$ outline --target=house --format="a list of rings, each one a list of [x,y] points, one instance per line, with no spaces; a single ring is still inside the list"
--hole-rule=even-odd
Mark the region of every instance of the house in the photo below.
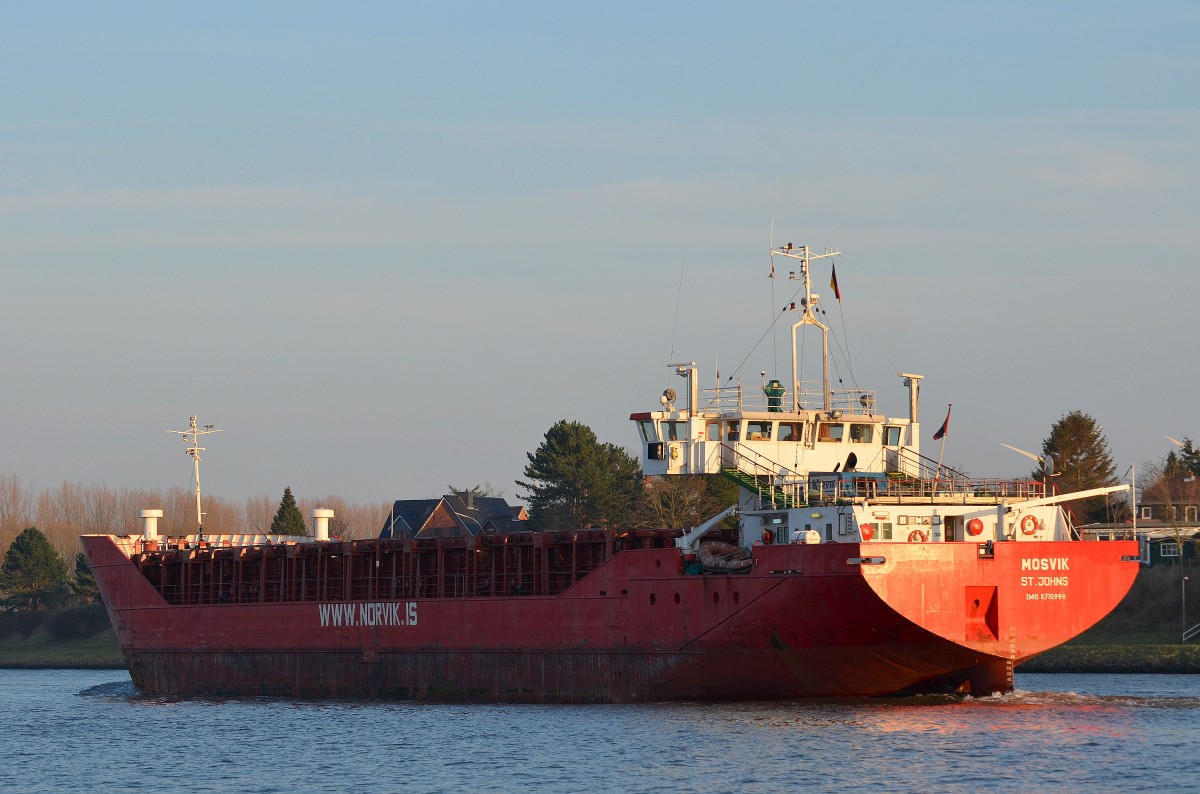
[[[1139,542],[1139,551],[1142,564],[1148,566],[1180,564],[1194,565],[1200,557],[1200,525],[1192,524],[1177,526],[1163,522],[1138,520],[1136,537]],[[1101,540],[1099,541],[1130,539],[1135,535],[1131,522],[1120,524],[1093,524],[1082,528],[1084,540]]]
[[[509,505],[505,499],[498,497],[480,497],[469,491],[450,493],[434,499],[397,500],[386,518],[379,538],[416,539],[476,536],[480,534],[506,534],[516,532],[528,532],[528,514],[525,507]]]
[[[1190,525],[1196,525],[1200,519],[1200,478],[1188,472],[1181,476],[1161,476],[1142,490],[1136,507],[1139,524],[1143,522],[1180,522]]]
[[[1170,504],[1162,502],[1144,501],[1137,505],[1139,522],[1165,522],[1178,520],[1195,526],[1200,518],[1200,504]]]
[[[1142,530],[1140,526],[1138,534],[1140,553],[1143,564],[1151,566],[1165,564],[1172,565],[1182,563],[1190,565],[1195,564],[1197,558],[1197,550],[1200,543],[1200,527],[1192,526],[1148,528]]]

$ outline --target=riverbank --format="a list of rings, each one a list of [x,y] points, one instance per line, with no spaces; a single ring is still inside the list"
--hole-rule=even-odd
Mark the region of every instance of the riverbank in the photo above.
[[[104,608],[97,603],[46,612],[0,612],[0,668],[47,669],[51,668],[84,669],[125,668],[124,658]]]
[[[1200,645],[1168,644],[1127,644],[1095,645],[1071,643],[1050,650],[1019,665],[1018,671],[1029,673],[1145,673],[1200,674]]]
[[[6,637],[0,641],[0,668],[23,669],[124,669],[126,665],[114,633],[111,629],[90,637],[58,641],[46,632],[37,632],[27,637]]]

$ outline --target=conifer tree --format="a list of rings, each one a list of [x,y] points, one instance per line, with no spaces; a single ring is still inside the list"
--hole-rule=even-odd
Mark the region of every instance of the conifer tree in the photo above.
[[[75,560],[74,581],[71,587],[76,597],[87,603],[93,603],[99,596],[97,584],[84,553],[78,553]]]
[[[1176,459],[1180,467],[1193,475],[1200,475],[1200,448],[1195,447],[1191,439],[1185,437],[1182,446]]]
[[[307,535],[307,527],[303,516],[296,503],[290,487],[286,487],[277,512],[272,521],[270,530],[270,534],[295,535]]]
[[[1072,411],[1053,424],[1049,435],[1043,442],[1043,455],[1053,460],[1058,489],[1064,493],[1116,484],[1115,466],[1101,428],[1091,416],[1080,411]],[[1099,497],[1072,503],[1080,520],[1086,522],[1103,521],[1109,519],[1105,498]],[[1032,479],[1041,479],[1044,475],[1040,468],[1031,473]]]
[[[58,606],[67,596],[67,565],[51,545],[43,533],[34,526],[24,530],[13,542],[6,553],[0,569],[0,590],[6,594],[5,604],[11,609],[33,611],[49,606]]]
[[[542,443],[534,453],[527,453],[528,463],[523,472],[530,481],[516,484],[528,491],[531,529],[546,529],[559,527],[616,526],[626,523],[640,491],[639,462],[621,448],[609,443],[600,443],[591,429],[580,423],[561,420],[548,430]]]

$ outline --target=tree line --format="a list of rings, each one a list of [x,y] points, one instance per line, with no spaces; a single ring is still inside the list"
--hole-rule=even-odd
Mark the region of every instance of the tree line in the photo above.
[[[83,534],[141,534],[140,510],[161,508],[165,514],[159,522],[160,535],[189,535],[196,531],[195,492],[183,487],[165,489],[136,489],[68,483],[40,490],[21,482],[15,475],[0,474],[0,556],[4,553],[19,534],[28,527],[37,527],[62,558],[72,560],[80,549],[79,536]],[[281,503],[280,497],[263,494],[240,501],[205,495],[202,500],[205,530],[215,532],[269,532]],[[296,511],[303,521],[313,508],[324,507],[336,511],[330,530],[336,537],[361,538],[376,536],[391,507],[391,501],[363,504],[349,503],[340,496],[293,499]]]

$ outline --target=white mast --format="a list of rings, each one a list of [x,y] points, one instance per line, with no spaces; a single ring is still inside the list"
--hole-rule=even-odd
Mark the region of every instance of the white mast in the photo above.
[[[804,325],[814,325],[820,329],[822,337],[822,366],[823,409],[827,412],[831,409],[831,397],[829,375],[828,340],[828,327],[817,318],[815,311],[820,298],[812,292],[810,265],[811,261],[838,256],[842,252],[828,249],[822,254],[813,254],[805,244],[796,249],[789,243],[777,249],[772,249],[771,256],[778,255],[800,260],[802,277],[804,282],[804,296],[801,300],[801,319],[791,327],[793,411],[800,411],[800,386],[797,356],[797,329]],[[792,271],[789,275],[789,280],[796,280],[796,274]],[[790,308],[796,310],[794,302]]]
[[[196,502],[197,540],[203,540],[203,514],[201,507],[200,463],[201,459],[199,453],[206,449],[197,445],[200,436],[209,434],[223,432],[210,424],[205,425],[203,429],[199,428],[197,422],[197,416],[193,415],[190,419],[190,428],[185,431],[169,430],[165,432],[179,434],[188,446],[184,452],[193,458]]]

